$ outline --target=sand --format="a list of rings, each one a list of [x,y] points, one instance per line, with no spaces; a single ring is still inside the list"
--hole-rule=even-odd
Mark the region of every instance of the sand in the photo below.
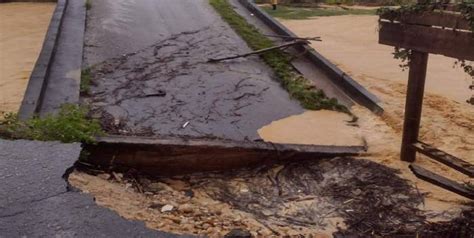
[[[42,47],[43,41],[53,12],[55,7],[55,3],[2,3],[0,6],[0,115],[4,112],[17,112],[22,101],[23,97],[29,78]]]

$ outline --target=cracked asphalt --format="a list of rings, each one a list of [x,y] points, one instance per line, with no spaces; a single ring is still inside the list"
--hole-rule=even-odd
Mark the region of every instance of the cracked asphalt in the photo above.
[[[226,24],[222,21],[206,0],[184,0],[180,1],[166,0],[155,1],[147,0],[126,1],[96,0],[88,16],[86,37],[85,62],[91,67],[92,84],[88,95],[83,97],[84,102],[91,105],[93,116],[101,119],[104,128],[111,134],[134,135],[184,135],[200,137],[219,137],[237,140],[258,139],[257,130],[275,120],[304,112],[299,103],[289,98],[288,94],[273,77],[272,71],[257,57],[208,64],[207,59],[238,54],[250,51],[244,41]]]
[[[63,176],[67,176],[66,168],[71,168],[78,158],[81,149],[80,144],[64,144],[56,142],[43,142],[19,140],[15,141],[0,140],[0,201],[0,237],[119,237],[179,237],[168,233],[150,230],[141,222],[126,220],[107,208],[98,206],[90,195],[80,193],[69,187]]]

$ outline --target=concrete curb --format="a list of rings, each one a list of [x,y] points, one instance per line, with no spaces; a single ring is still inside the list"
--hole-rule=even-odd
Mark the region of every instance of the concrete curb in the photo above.
[[[276,144],[267,142],[237,141],[211,138],[173,137],[153,138],[147,137],[111,136],[97,138],[97,143],[84,145],[84,150],[88,152],[88,157],[85,162],[96,165],[101,168],[125,172],[132,168],[151,176],[175,175],[211,171],[223,171],[247,167],[252,167],[264,164],[315,159],[331,158],[343,156],[356,156],[367,150],[366,146],[335,146],[313,145],[283,144]]]
[[[39,56],[30,77],[20,109],[18,115],[21,120],[27,119],[38,113],[47,83],[47,79],[49,75],[51,67],[51,63],[53,62],[56,50],[65,11],[69,0],[58,0],[57,5],[54,12]]]
[[[305,55],[310,61],[326,72],[331,80],[356,102],[366,107],[376,114],[383,114],[383,108],[378,104],[380,101],[376,96],[371,93],[365,88],[349,76],[310,46],[305,45],[295,46],[299,52],[307,52]],[[252,0],[237,0],[245,7],[276,33],[279,35],[285,36],[296,37],[296,35],[264,11],[259,8]]]

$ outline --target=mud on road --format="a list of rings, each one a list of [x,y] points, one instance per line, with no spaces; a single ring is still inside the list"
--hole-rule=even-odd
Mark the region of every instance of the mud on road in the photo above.
[[[186,135],[202,137],[219,137],[239,140],[248,139],[252,140],[258,138],[257,130],[272,121],[303,112],[298,103],[290,98],[273,77],[271,70],[257,58],[241,59],[217,63],[208,63],[207,59],[232,55],[250,51],[244,42],[225,24],[219,18],[208,5],[195,4],[199,11],[208,11],[204,18],[214,18],[207,26],[170,35],[149,46],[134,52],[106,60],[91,67],[92,84],[88,94],[83,96],[85,103],[91,105],[92,116],[99,118],[107,132],[111,134],[152,136],[153,135]],[[163,1],[172,9],[181,2]],[[186,19],[179,19],[186,14],[173,16],[178,23]],[[93,55],[90,48],[87,54]]]

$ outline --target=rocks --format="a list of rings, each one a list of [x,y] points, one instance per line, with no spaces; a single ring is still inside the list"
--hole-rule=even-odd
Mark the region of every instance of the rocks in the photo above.
[[[250,232],[239,228],[240,229],[234,229],[232,230],[223,237],[225,238],[251,238],[252,236]]]
[[[106,180],[110,179],[111,175],[106,173],[103,173],[99,174],[96,176],[102,179]]]
[[[194,210],[192,206],[188,204],[183,204],[179,206],[178,209],[180,212],[187,213],[192,213]]]
[[[163,213],[168,212],[169,212],[173,211],[174,207],[174,206],[167,204],[163,206],[160,211]]]
[[[152,192],[159,192],[164,190],[168,190],[168,191],[172,190],[169,186],[163,183],[157,182],[153,183],[149,183],[146,190]]]
[[[356,196],[358,196],[362,194],[362,190],[357,188],[358,189],[353,190],[352,193]]]

